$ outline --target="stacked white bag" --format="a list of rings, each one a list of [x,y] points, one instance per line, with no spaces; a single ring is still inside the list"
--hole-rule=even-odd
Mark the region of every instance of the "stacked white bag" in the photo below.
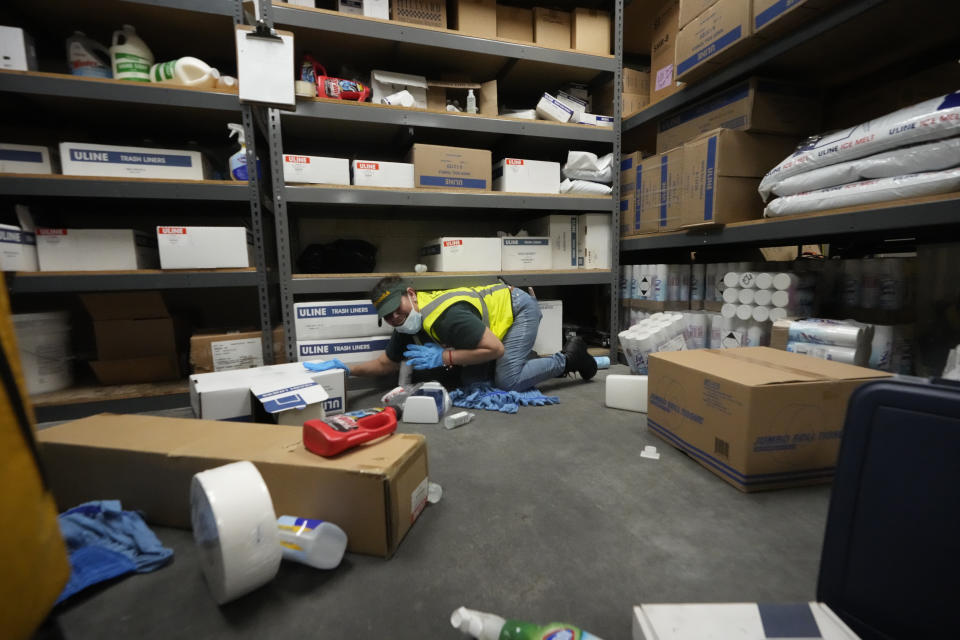
[[[613,157],[612,153],[599,157],[593,153],[581,151],[569,151],[566,163],[562,169],[564,180],[560,186],[560,193],[574,193],[608,195],[612,193],[612,167]]]
[[[960,91],[931,99],[854,127],[826,134],[799,148],[764,177],[758,189],[765,202],[772,196],[780,196],[767,205],[763,216],[772,217],[949,192],[960,188],[960,121]]]

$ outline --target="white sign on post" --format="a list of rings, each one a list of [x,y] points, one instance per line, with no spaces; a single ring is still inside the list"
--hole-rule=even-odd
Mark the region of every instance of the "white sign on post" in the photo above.
[[[294,47],[294,37],[291,32],[275,30],[270,33],[259,34],[254,27],[245,25],[236,25],[237,64],[240,101],[263,103],[280,108],[295,108]]]

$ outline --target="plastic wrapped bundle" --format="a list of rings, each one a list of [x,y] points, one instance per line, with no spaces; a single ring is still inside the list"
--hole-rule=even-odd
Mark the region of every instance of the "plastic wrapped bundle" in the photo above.
[[[607,184],[612,184],[612,163],[613,157],[612,153],[599,157],[593,153],[580,151],[569,151],[567,161],[562,168],[563,176],[571,180],[582,180]]]

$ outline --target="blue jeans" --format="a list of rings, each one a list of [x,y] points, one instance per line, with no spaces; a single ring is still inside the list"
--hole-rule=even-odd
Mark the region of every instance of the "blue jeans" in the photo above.
[[[566,357],[561,353],[534,359],[527,359],[536,339],[540,320],[542,315],[536,300],[518,288],[514,288],[511,292],[514,321],[503,338],[504,355],[496,361],[493,385],[502,390],[526,391],[545,380],[560,376],[565,371]],[[463,383],[477,382],[486,370],[486,365],[478,365],[474,367],[464,367]]]

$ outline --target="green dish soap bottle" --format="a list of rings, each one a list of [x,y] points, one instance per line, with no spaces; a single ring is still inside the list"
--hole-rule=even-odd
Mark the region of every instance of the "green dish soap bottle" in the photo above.
[[[450,621],[453,627],[471,636],[477,640],[600,640],[599,638],[570,624],[562,623],[551,623],[541,625],[515,620],[508,620],[496,615],[460,607],[452,613]]]

